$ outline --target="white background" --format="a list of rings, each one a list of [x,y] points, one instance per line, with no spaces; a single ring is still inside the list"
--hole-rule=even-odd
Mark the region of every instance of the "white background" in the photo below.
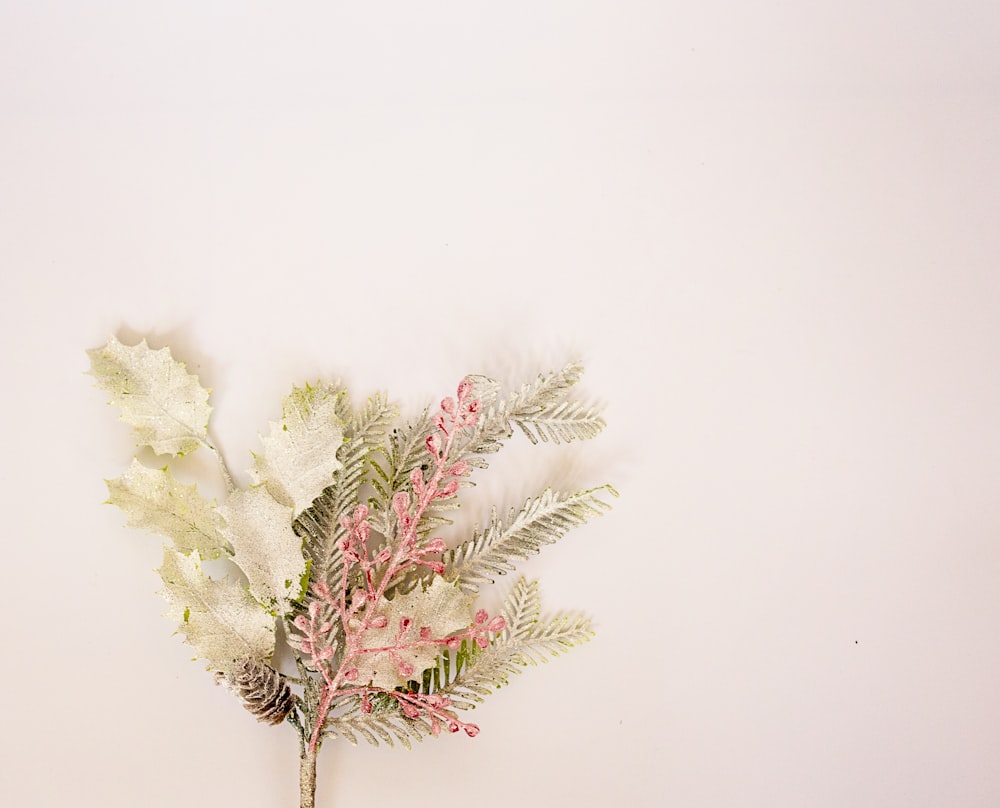
[[[1000,805],[1000,544],[1000,7],[993,0],[761,2],[56,3],[0,2],[0,207],[4,624],[0,803],[13,806],[294,806],[298,750],[290,727],[260,727],[195,664],[160,612],[157,539],[125,528],[122,513],[99,504],[132,455],[130,436],[86,375],[85,351],[113,334],[171,347],[214,390],[216,432],[239,471],[293,382],[341,376],[359,396],[383,387],[411,408],[449,391],[465,372],[486,372],[516,384],[573,357],[588,363],[583,395],[607,404],[608,430],[592,444],[527,451],[520,440],[481,479],[458,528],[544,487],[614,483],[623,494],[613,511],[527,564],[552,608],[581,607],[596,617],[597,640],[515,681],[474,714],[483,734],[426,743],[412,753],[328,743],[320,760],[319,805],[990,806]],[[193,456],[191,474],[212,471]]]

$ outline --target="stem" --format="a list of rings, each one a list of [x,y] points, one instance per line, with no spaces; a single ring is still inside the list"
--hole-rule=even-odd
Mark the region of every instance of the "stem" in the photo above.
[[[202,442],[215,456],[218,462],[221,474],[229,492],[235,491],[236,487],[232,476],[228,466],[221,452],[217,447],[212,439],[212,435],[208,434]]]
[[[315,801],[317,750],[311,750],[307,747],[303,752],[300,761],[300,808],[314,808]]]

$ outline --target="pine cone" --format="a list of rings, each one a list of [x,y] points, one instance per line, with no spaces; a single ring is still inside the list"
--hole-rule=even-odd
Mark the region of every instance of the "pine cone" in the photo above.
[[[284,675],[278,672],[265,662],[247,657],[225,679],[227,685],[241,700],[245,708],[255,716],[258,721],[272,725],[279,725],[284,720],[294,705],[294,697]]]

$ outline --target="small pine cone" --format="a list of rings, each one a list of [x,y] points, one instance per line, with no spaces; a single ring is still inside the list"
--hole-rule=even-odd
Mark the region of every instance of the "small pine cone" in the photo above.
[[[266,663],[248,657],[238,664],[232,673],[226,677],[226,685],[242,700],[244,707],[256,717],[258,721],[272,725],[277,725],[284,721],[294,704],[294,697],[284,675],[279,673]]]

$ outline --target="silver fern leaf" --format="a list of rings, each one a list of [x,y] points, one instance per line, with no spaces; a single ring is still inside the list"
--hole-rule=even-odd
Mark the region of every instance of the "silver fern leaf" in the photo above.
[[[566,493],[546,489],[539,497],[529,498],[519,510],[511,509],[506,519],[499,518],[495,509],[485,530],[476,532],[473,537],[455,549],[447,551],[443,557],[447,577],[457,581],[466,592],[475,593],[482,584],[494,582],[494,577],[515,570],[511,559],[525,559],[539,552],[543,546],[555,542],[571,529],[610,509],[609,505],[595,495],[601,491],[617,497],[615,489],[606,485],[597,488]]]
[[[466,660],[440,661],[440,685],[430,691],[449,697],[456,709],[471,709],[496,690],[508,684],[510,677],[523,671],[526,666],[543,663],[592,638],[591,619],[579,613],[561,613],[546,621],[542,620],[537,581],[529,581],[523,577],[518,580],[505,600],[501,612],[507,623],[505,630],[485,649],[467,650]]]

